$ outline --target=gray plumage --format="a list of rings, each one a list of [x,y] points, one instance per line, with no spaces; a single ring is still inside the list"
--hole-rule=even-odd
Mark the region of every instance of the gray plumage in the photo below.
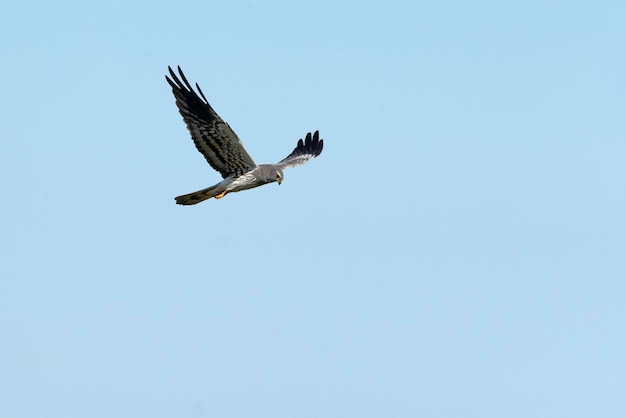
[[[178,69],[180,79],[172,69],[168,67],[171,78],[166,76],[176,99],[176,104],[199,152],[203,154],[210,166],[220,173],[223,179],[220,183],[196,192],[176,197],[176,204],[193,205],[213,197],[219,199],[230,193],[248,189],[274,182],[282,183],[284,169],[303,164],[321,154],[324,141],[319,139],[319,132],[307,133],[304,142],[301,138],[292,153],[278,163],[256,165],[233,130],[214,110],[208,102],[198,84],[196,85],[199,95],[193,90],[179,66]]]

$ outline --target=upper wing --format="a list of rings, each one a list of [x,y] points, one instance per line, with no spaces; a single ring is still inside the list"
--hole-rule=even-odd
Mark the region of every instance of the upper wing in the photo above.
[[[305,140],[299,139],[298,144],[291,154],[276,164],[278,166],[282,169],[288,168],[303,164],[316,157],[321,154],[323,147],[323,140],[319,140],[319,131],[315,131],[311,139],[311,132],[307,133]]]
[[[234,173],[241,174],[252,169],[257,166],[245,149],[237,136],[227,123],[215,112],[206,99],[198,84],[196,86],[200,96],[192,88],[179,66],[178,69],[182,82],[168,65],[171,80],[166,74],[166,79],[172,88],[173,93],[176,99],[176,104],[192,137],[197,149],[203,154],[209,164],[225,178]]]

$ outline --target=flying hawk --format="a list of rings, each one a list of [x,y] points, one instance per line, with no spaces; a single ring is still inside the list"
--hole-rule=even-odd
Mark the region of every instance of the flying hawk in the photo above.
[[[193,89],[179,66],[178,71],[180,78],[168,67],[171,78],[166,75],[166,79],[172,88],[179,111],[199,152],[203,154],[210,166],[222,175],[223,181],[202,190],[174,198],[177,204],[192,205],[213,197],[219,199],[230,193],[253,188],[274,182],[282,183],[284,169],[301,165],[321,154],[324,141],[319,139],[319,132],[307,133],[304,141],[300,139],[295,149],[286,158],[275,164],[255,164],[236,134],[224,120],[211,107],[197,83],[196,87],[200,97]]]

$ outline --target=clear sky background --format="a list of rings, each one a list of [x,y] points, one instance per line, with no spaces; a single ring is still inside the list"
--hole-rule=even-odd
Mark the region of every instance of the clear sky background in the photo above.
[[[0,203],[0,417],[59,417],[626,417],[626,28],[625,1],[311,1],[50,2],[6,1],[0,7],[1,104]],[[199,83],[214,108],[230,123],[258,164],[275,162],[286,156],[306,132],[319,129],[326,144],[321,157],[285,173],[285,181],[189,207],[175,206],[173,197],[215,184],[220,178],[194,148],[164,77],[168,65],[181,65],[190,81]]]

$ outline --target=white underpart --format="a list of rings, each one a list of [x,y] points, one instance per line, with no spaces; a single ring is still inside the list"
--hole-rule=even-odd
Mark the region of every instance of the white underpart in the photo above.
[[[230,192],[234,192],[244,190],[255,186],[255,176],[249,172],[234,179],[226,179],[221,183],[231,183],[226,186],[226,191]]]

